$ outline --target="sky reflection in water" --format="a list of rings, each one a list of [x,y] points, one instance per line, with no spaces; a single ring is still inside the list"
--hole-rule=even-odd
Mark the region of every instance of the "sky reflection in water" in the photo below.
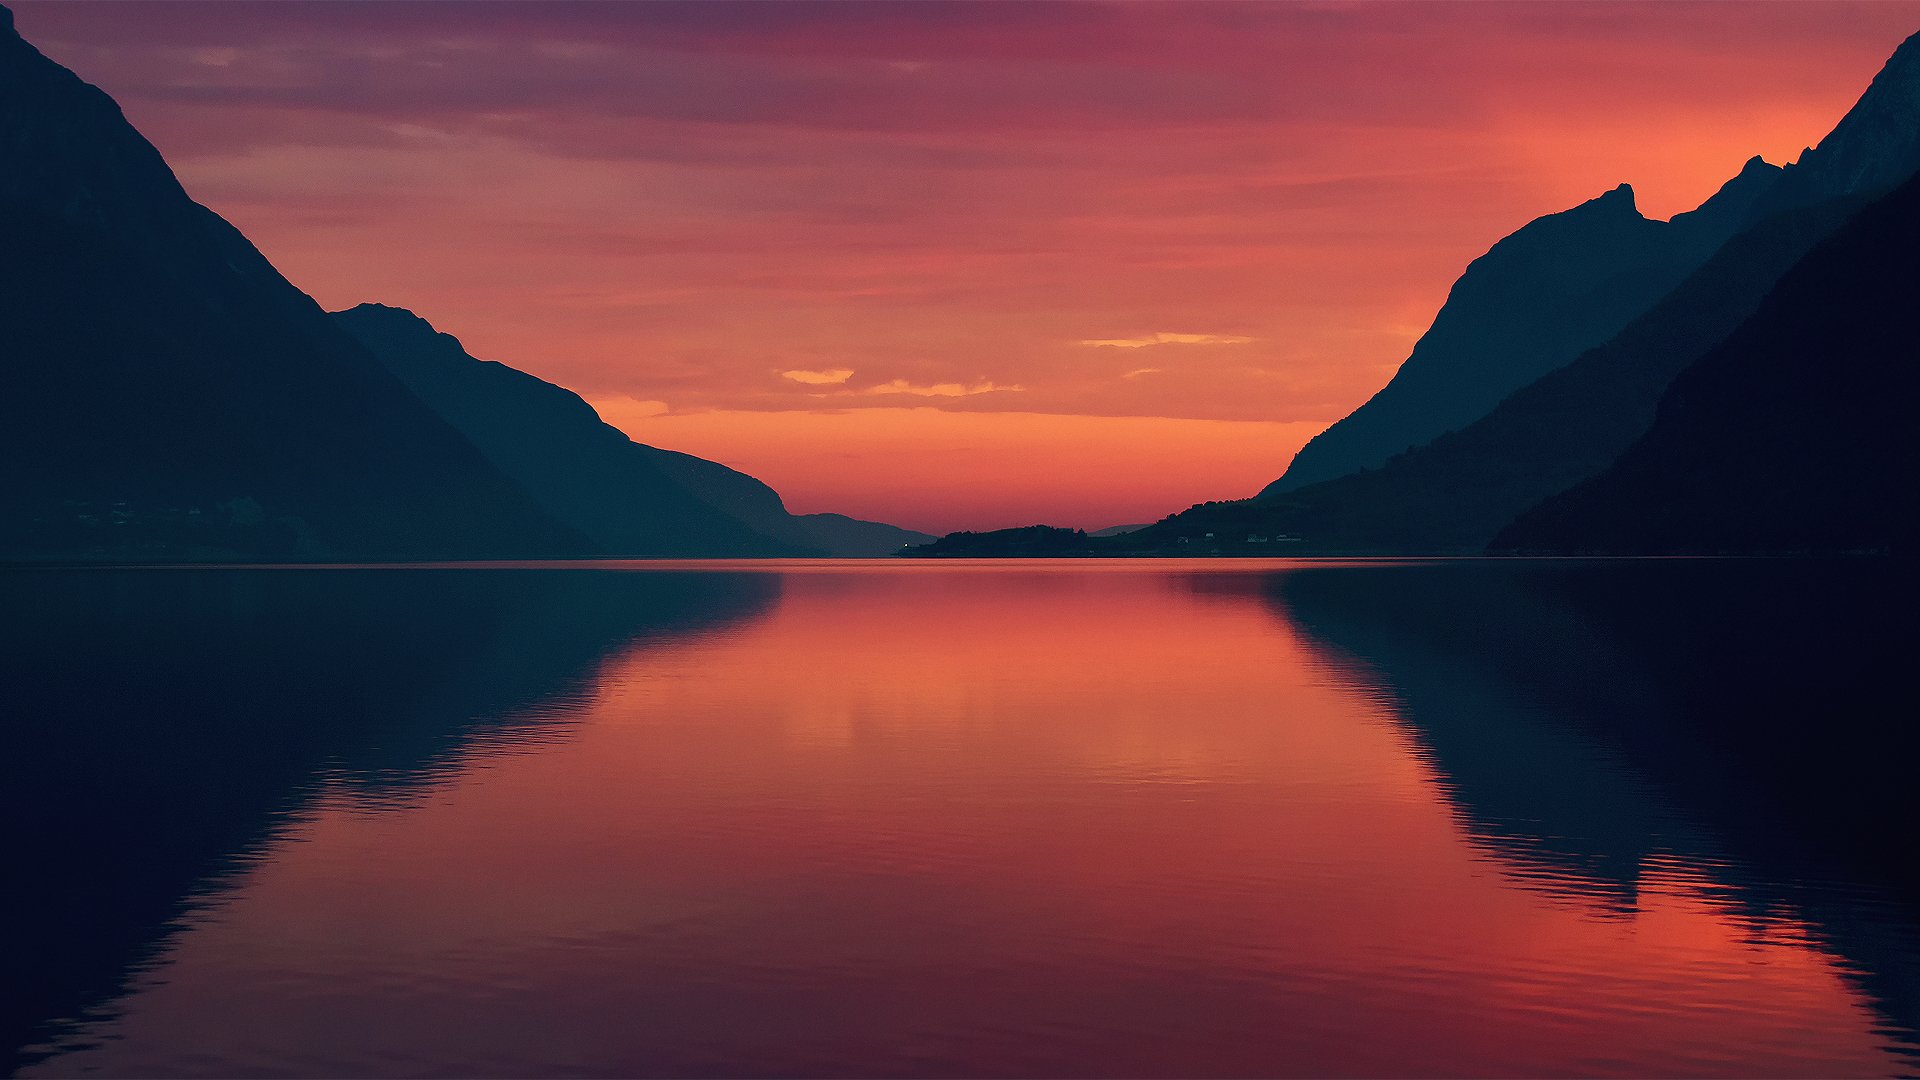
[[[1893,765],[1912,743],[1879,711],[1898,649],[1871,614],[1893,600],[1871,567],[1746,563],[1478,563],[720,564],[589,568],[8,573],[4,645],[23,661],[4,677],[16,858],[34,882],[12,942],[26,959],[5,1026],[27,1075],[116,1074],[1891,1074],[1912,1070],[1919,962],[1911,876],[1884,822],[1910,806]]]

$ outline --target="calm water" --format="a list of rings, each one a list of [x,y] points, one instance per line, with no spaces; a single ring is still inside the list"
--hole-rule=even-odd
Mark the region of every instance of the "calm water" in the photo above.
[[[1920,891],[1912,858],[1911,591],[1879,565],[1713,562],[738,564],[501,568],[0,572],[0,710],[8,827],[7,995],[0,1030],[23,1075],[1595,1074],[1892,1075],[1920,1070]]]

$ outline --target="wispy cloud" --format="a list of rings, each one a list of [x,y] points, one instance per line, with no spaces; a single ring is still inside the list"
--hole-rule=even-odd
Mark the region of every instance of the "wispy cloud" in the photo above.
[[[864,389],[858,392],[869,395],[903,395],[933,398],[937,397],[954,398],[997,392],[1017,392],[1025,389],[1019,385],[1003,385],[985,381],[970,385],[958,383],[939,383],[928,385],[914,385],[900,378],[889,382]]]
[[[1257,339],[1249,337],[1229,335],[1158,332],[1134,338],[1110,339],[1086,339],[1078,343],[1085,346],[1134,349],[1167,344],[1208,344],[1219,345],[1251,343]]]
[[[1161,373],[1164,369],[1149,367],[1145,367],[1132,370],[1123,374],[1121,378],[1130,379],[1134,379],[1149,375]]]
[[[853,369],[839,368],[822,371],[802,370],[787,370],[779,373],[783,378],[806,385],[836,385],[846,383],[855,373]]]

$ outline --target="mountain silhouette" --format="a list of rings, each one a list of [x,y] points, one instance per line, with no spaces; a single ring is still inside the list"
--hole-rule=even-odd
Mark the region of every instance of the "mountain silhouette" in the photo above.
[[[1920,68],[1920,36],[1917,32],[1898,47],[1858,101],[1827,136],[1784,170],[1780,180],[1757,201],[1751,216],[1758,218],[1793,206],[1810,204],[1834,197],[1882,194],[1902,185],[1920,166]]]
[[[1756,157],[1701,208],[1668,221],[1650,220],[1638,213],[1631,188],[1624,184],[1575,208],[1534,220],[1473,261],[1453,287],[1433,323],[1389,383],[1355,411],[1309,441],[1262,495],[1275,495],[1380,465],[1396,454],[1478,419],[1513,391],[1612,337],[1682,280],[1740,227],[1749,208],[1779,172]]]
[[[1515,393],[1480,421],[1398,456],[1385,466],[1274,497],[1198,507],[1124,541],[1147,548],[1178,544],[1201,551],[1231,550],[1248,535],[1287,535],[1304,552],[1467,554],[1481,552],[1499,531],[1527,508],[1603,470],[1645,430],[1668,383],[1691,361],[1713,347],[1745,319],[1781,273],[1844,221],[1854,204],[1844,200],[1776,217],[1736,238],[1662,303],[1610,342]]]
[[[554,519],[566,522],[615,556],[763,556],[812,554],[811,549],[783,543],[750,527],[743,518],[780,512],[779,496],[760,482],[716,464],[638,444],[602,420],[589,404],[572,392],[505,365],[472,358],[457,340],[405,309],[366,304],[334,314],[332,318],[440,416],[472,440],[496,467],[528,489]],[[725,509],[697,497],[690,487],[706,487]]]
[[[1720,343],[1749,317],[1783,274],[1884,190],[1871,187],[1889,176],[1910,177],[1920,165],[1920,35],[1902,44],[1857,104],[1826,139],[1751,201],[1744,213],[1757,216],[1656,305],[1607,342],[1515,392],[1479,420],[1388,460],[1382,467],[1244,502],[1204,504],[1110,543],[1114,552],[1278,553],[1260,543],[1286,541],[1288,553],[1478,553],[1519,514],[1607,468],[1651,426],[1660,398],[1677,375]],[[1879,321],[1898,321],[1901,308],[1891,306],[1859,316]],[[1739,202],[1710,202],[1696,213],[1733,214]],[[1743,175],[1758,179],[1770,175],[1750,162]]]
[[[1663,223],[1639,218],[1626,185],[1572,210],[1537,220],[1505,239],[1467,268],[1430,329],[1389,384],[1355,412],[1309,441],[1282,476],[1259,494],[1271,497],[1386,463],[1389,459],[1486,414],[1512,391],[1564,365],[1625,328],[1734,235],[1775,215],[1841,198],[1877,196],[1898,186],[1920,166],[1920,34],[1898,47],[1857,103],[1819,144],[1782,169],[1755,158],[1701,207]]]
[[[480,363],[408,313],[369,308],[330,319],[221,217],[190,200],[157,151],[131,127],[109,97],[36,51],[14,32],[11,13],[0,11],[0,368],[0,559],[88,561],[291,560],[654,556],[885,555],[930,536],[835,514],[792,516],[767,485],[712,461],[632,443],[572,393],[502,365]]]
[[[474,359],[455,337],[441,332],[409,310],[365,303],[333,315],[334,320],[389,368],[411,391],[478,446],[491,463],[534,495],[545,512],[588,537],[601,549],[614,556],[876,556],[931,538],[887,525],[832,515],[790,516],[777,492],[757,479],[711,461],[638,443],[607,423],[578,394],[501,363]]]
[[[1868,208],[1786,274],[1752,317],[1676,379],[1665,394],[1651,428],[1606,471],[1521,516],[1493,542],[1500,549],[1626,553],[1784,553],[1912,550],[1919,523],[1912,494],[1920,476],[1920,440],[1911,421],[1920,402],[1920,330],[1911,307],[1920,290],[1920,178]]]
[[[36,51],[15,33],[11,13],[0,8],[0,558],[113,559],[559,556],[597,553],[587,538],[544,515],[528,493],[495,470],[469,441],[425,407],[285,278],[232,226],[188,197],[154,147],[132,129],[110,97]]]

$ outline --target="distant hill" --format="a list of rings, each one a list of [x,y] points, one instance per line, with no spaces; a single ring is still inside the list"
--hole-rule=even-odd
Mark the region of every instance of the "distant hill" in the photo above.
[[[864,558],[897,555],[912,546],[931,542],[936,538],[932,535],[888,524],[861,520],[834,513],[815,513],[791,516],[795,533],[826,553],[837,557]]]
[[[577,394],[504,364],[472,358],[457,339],[405,309],[367,303],[333,315],[334,320],[389,368],[413,393],[474,442],[494,465],[529,491],[549,515],[589,537],[598,548],[616,557],[879,556],[932,537],[891,526],[832,515],[790,516],[777,492],[757,479],[712,461],[639,443],[608,424]]]
[[[1650,429],[1605,472],[1527,512],[1494,540],[1496,549],[1624,554],[1914,551],[1920,484],[1920,314],[1920,179],[1911,181],[1861,214],[1784,276],[1750,319],[1673,382]]]
[[[1307,442],[1281,477],[1260,493],[1269,497],[1381,465],[1395,455],[1476,420],[1517,389],[1609,339],[1665,295],[1740,228],[1751,205],[1775,179],[1779,170],[1756,157],[1701,208],[1668,221],[1649,220],[1638,213],[1631,188],[1624,184],[1577,207],[1532,221],[1467,266],[1429,329],[1388,384],[1354,412]]]
[[[41,55],[15,33],[11,14],[0,8],[0,559],[390,558],[596,555],[588,538],[555,521],[460,434],[425,406],[287,281],[229,224],[188,197],[156,150],[130,126],[110,97]]]
[[[900,554],[919,557],[1070,557],[1094,554],[1094,547],[1083,530],[1038,525],[983,532],[962,531],[948,534],[931,543],[911,548]]]

